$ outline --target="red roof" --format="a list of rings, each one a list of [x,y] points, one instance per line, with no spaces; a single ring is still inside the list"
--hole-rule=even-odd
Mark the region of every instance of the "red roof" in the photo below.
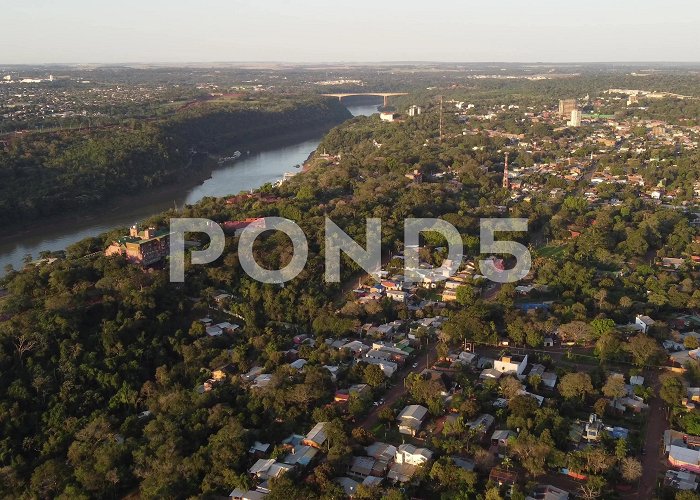
[[[229,231],[233,231],[246,228],[253,223],[264,220],[260,218],[248,218],[238,221],[227,221],[221,224],[223,229]]]

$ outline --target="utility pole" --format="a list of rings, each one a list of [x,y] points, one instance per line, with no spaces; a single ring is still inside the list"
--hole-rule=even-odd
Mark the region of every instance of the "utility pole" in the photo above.
[[[443,137],[443,97],[441,94],[440,98],[440,102],[439,121],[439,142],[442,143]]]

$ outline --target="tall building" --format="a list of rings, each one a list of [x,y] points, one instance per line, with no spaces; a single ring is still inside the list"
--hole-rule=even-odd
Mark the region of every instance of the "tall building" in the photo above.
[[[571,116],[571,112],[576,109],[578,109],[577,103],[577,99],[565,99],[563,100],[559,100],[559,113],[561,117],[567,117]]]
[[[422,112],[422,108],[416,105],[412,105],[408,110],[408,115],[411,117],[417,116],[421,114]]]
[[[509,175],[508,168],[508,159],[509,153],[507,152],[506,151],[505,155],[504,174],[503,172],[502,187],[505,189],[510,189]]]
[[[157,230],[153,228],[148,228],[142,231],[138,230],[137,226],[132,226],[128,236],[124,236],[114,241],[105,251],[105,256],[118,255],[125,256],[130,263],[146,266],[153,264],[163,259],[169,253],[169,246],[170,234],[168,230]]]
[[[567,125],[573,127],[579,127],[581,124],[582,113],[579,109],[575,109],[571,111],[571,115],[570,116],[571,118]]]

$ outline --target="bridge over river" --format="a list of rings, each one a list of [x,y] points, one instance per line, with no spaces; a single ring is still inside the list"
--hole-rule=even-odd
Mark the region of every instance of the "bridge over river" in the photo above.
[[[329,97],[333,97],[338,98],[341,102],[344,97],[357,96],[374,96],[383,97],[384,101],[384,108],[388,105],[388,97],[408,95],[408,93],[402,92],[357,92],[353,93],[351,92],[349,93],[335,93],[321,94],[324,96]]]

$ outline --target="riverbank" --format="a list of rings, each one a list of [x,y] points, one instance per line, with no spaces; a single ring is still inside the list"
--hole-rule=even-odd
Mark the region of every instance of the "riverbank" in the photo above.
[[[109,221],[116,214],[123,214],[120,218],[133,212],[133,208],[136,203],[143,204],[144,199],[148,199],[148,204],[163,204],[163,209],[152,212],[152,214],[181,205],[185,200],[182,192],[202,185],[215,171],[224,168],[209,160],[205,166],[180,172],[176,179],[168,183],[131,194],[117,195],[98,207],[77,209],[65,214],[58,214],[35,221],[8,227],[0,234],[0,245],[13,242],[24,237],[38,233],[44,234],[57,230],[66,230],[72,227],[105,221],[105,216]],[[242,158],[228,167],[234,166],[245,159],[249,150],[251,154],[269,151],[319,137],[338,124],[333,123],[319,126],[313,129],[299,130],[258,140],[248,144],[242,144],[229,147],[231,151],[238,149],[243,152]],[[291,170],[294,165],[288,165]]]
[[[79,241],[142,221],[173,208],[195,203],[205,197],[221,197],[257,188],[268,182],[273,182],[282,178],[284,172],[295,171],[294,166],[303,163],[316,148],[325,134],[338,123],[333,122],[313,127],[301,127],[286,133],[266,136],[260,140],[231,144],[228,151],[240,150],[245,154],[237,161],[227,166],[219,166],[215,161],[211,162],[211,168],[190,169],[176,182],[151,188],[146,192],[122,194],[112,198],[97,208],[82,210],[72,210],[63,214],[56,214],[0,233],[0,275],[7,264],[21,269],[25,255],[29,254],[36,259],[42,251],[60,251]],[[355,116],[376,114],[376,104],[363,104],[347,108]]]

